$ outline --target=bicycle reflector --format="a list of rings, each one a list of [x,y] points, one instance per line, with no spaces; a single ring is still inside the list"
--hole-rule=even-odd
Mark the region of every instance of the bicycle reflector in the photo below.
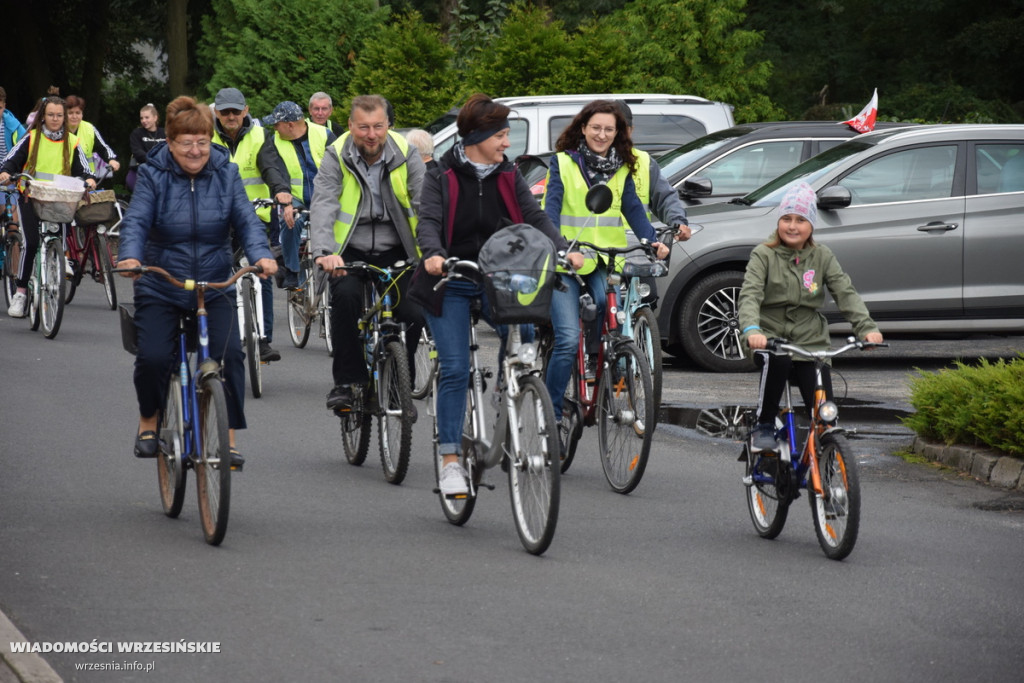
[[[825,401],[819,406],[818,411],[820,419],[827,424],[834,424],[838,417],[838,406],[832,401]]]

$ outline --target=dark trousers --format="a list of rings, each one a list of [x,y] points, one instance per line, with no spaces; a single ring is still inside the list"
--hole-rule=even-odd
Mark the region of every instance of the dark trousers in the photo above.
[[[167,393],[170,371],[177,361],[180,308],[157,299],[144,298],[135,300],[135,319],[138,348],[135,361],[134,380],[141,417],[150,417],[163,408]],[[245,369],[237,322],[235,295],[224,296],[210,293],[206,301],[208,315],[209,347],[211,357],[222,362],[229,428],[244,429],[246,425],[244,414]]]
[[[773,424],[779,412],[782,395],[787,380],[798,386],[808,417],[813,406],[816,377],[814,363],[807,361],[794,361],[791,357],[772,354],[762,351],[754,352],[754,362],[761,370],[761,378],[757,416],[757,424]],[[823,387],[829,400],[833,399],[833,392],[829,365],[822,368]]]
[[[25,288],[32,273],[35,259],[40,245],[39,220],[31,201],[28,197],[21,195],[18,201],[20,210],[21,226],[25,247],[21,251],[17,283],[18,288]],[[62,230],[67,228],[62,225]]]
[[[332,369],[334,384],[365,384],[369,380],[362,349],[362,342],[359,337],[358,322],[363,314],[363,278],[359,273],[329,278],[331,290],[331,330],[334,353]],[[415,371],[414,355],[424,322],[422,307],[407,297],[411,276],[408,272],[398,281],[397,296],[392,288],[392,309],[397,320],[406,323],[406,345],[411,374]],[[354,249],[348,249],[341,255],[346,263],[360,261],[380,267],[387,267],[407,258],[403,248],[399,247],[379,254],[366,254]]]

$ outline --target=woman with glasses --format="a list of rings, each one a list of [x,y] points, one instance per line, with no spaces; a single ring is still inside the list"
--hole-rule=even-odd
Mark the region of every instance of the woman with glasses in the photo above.
[[[135,191],[121,228],[118,268],[133,268],[142,265],[162,267],[179,280],[224,281],[231,276],[233,259],[232,238],[233,230],[249,261],[264,268],[261,277],[271,276],[277,268],[263,228],[245,192],[237,167],[230,163],[227,149],[212,143],[214,121],[209,107],[183,95],[168,104],[165,117],[167,141],[156,146],[139,169]],[[173,359],[181,310],[195,310],[196,293],[179,289],[157,277],[125,274],[133,278],[137,345],[134,378],[140,415],[134,454],[144,459],[157,456],[157,424]],[[245,462],[235,447],[235,430],[246,428],[243,406],[245,388],[244,359],[237,327],[237,314],[233,289],[206,298],[211,356],[223,364],[233,468]]]
[[[629,135],[627,123],[618,104],[611,100],[596,100],[583,107],[561,134],[556,144],[557,153],[550,164],[543,209],[570,245],[576,240],[610,248],[627,246],[623,216],[638,238],[647,240],[656,246],[658,258],[664,259],[669,253],[668,247],[657,242],[656,233],[647,216],[646,208],[638,197],[632,176],[637,162]],[[557,417],[562,415],[562,398],[570,377],[579,337],[579,284],[575,278],[563,275],[564,288],[555,290],[552,302],[552,323],[555,339],[550,363],[545,379]],[[597,348],[603,316],[606,267],[591,255],[577,272],[585,279],[598,311],[593,330],[587,330],[588,353]],[[595,217],[585,205],[585,195],[593,184],[605,184],[612,190],[613,202],[608,211]]]

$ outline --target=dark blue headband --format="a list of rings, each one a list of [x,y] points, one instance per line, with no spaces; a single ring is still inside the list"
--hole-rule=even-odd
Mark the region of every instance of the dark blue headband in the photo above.
[[[464,137],[462,141],[464,146],[469,146],[478,144],[501,131],[511,127],[507,119],[506,119],[495,128],[490,130],[474,130]]]

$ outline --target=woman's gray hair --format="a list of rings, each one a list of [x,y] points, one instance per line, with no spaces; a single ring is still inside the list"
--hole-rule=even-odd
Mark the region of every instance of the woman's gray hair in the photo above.
[[[433,156],[434,150],[434,144],[432,136],[424,129],[416,128],[404,133],[408,142],[417,148],[421,156],[428,158]]]

